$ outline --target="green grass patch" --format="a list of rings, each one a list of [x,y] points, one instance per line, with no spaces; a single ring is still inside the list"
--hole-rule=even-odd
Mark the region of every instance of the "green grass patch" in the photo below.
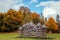
[[[49,39],[45,39],[37,38],[16,38],[20,35],[17,33],[1,33],[0,36],[0,40],[60,40],[60,34],[48,34]]]

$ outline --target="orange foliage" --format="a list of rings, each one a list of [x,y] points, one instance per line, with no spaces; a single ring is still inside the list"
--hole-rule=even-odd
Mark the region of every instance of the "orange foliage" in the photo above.
[[[55,21],[52,17],[50,17],[47,22],[46,24],[47,28],[47,29],[52,30],[58,30],[58,26]]]
[[[23,19],[23,15],[21,11],[16,11],[12,9],[11,9],[7,12],[6,19],[7,20],[9,21],[6,21],[10,24],[15,26],[17,24],[23,24],[21,23]]]
[[[34,12],[32,14],[31,12],[31,16],[32,20],[33,18],[37,18],[37,20],[40,16],[40,15]]]
[[[40,22],[40,15],[34,12],[30,14],[31,18],[31,20],[34,24],[38,24],[36,23]]]

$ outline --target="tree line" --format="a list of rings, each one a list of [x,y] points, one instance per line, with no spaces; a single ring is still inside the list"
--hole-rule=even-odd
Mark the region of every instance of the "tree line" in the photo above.
[[[45,24],[48,31],[57,31],[58,30],[58,26],[54,19],[51,17],[47,20],[46,21],[44,17],[43,16],[42,14],[42,16],[38,14],[35,12],[31,12],[28,8],[24,7],[22,7],[17,11],[13,9],[11,9],[4,13],[0,13],[0,32],[9,32],[13,31],[18,30],[18,28],[22,26],[24,24],[31,21],[35,24],[40,23],[41,25]]]

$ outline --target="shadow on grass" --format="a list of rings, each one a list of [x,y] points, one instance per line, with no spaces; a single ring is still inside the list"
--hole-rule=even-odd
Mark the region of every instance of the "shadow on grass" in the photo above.
[[[22,37],[20,36],[15,38],[25,38],[32,39],[43,40],[53,40],[57,38],[53,38],[47,37],[46,38],[40,37],[41,38],[37,37]]]
[[[41,39],[52,40],[56,39],[57,38],[53,38],[47,37],[49,38],[41,38]]]

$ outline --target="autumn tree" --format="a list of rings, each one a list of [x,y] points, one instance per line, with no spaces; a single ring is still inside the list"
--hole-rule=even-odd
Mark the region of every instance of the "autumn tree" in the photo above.
[[[23,14],[23,24],[28,23],[26,22],[30,22],[30,16],[31,12],[30,14],[30,9],[26,7],[20,6],[22,7],[18,10],[21,11]]]
[[[54,29],[54,31],[58,30],[58,26],[55,21],[51,16],[46,23],[47,28],[49,31],[53,31]]]
[[[58,14],[56,17],[56,22],[58,26],[58,32],[60,32],[60,19],[59,21],[60,17]]]
[[[45,21],[43,17],[41,20],[40,18],[40,21],[41,25],[45,24]]]
[[[5,26],[8,28],[5,30],[12,30],[16,29],[23,24],[22,23],[23,16],[21,12],[22,11],[16,11],[12,9],[8,10],[9,11],[5,14],[4,18],[5,16],[4,20]]]
[[[41,11],[40,18],[40,24],[43,25],[45,24],[45,19],[42,12]]]
[[[40,22],[40,18],[39,14],[38,14],[34,12],[30,14],[31,16],[31,20],[34,24],[38,24],[36,23]]]
[[[0,32],[1,30],[3,25],[4,25],[3,21],[4,17],[4,14],[2,13],[0,13]]]
[[[26,7],[21,7],[18,11],[11,9],[6,12],[7,13],[0,13],[0,30],[3,31],[15,31],[13,30],[17,29],[24,24],[31,21],[35,24],[39,23],[38,22],[42,24],[40,25],[44,24],[44,18],[40,19],[40,15],[35,12],[31,13],[33,12],[29,11],[31,10]]]

